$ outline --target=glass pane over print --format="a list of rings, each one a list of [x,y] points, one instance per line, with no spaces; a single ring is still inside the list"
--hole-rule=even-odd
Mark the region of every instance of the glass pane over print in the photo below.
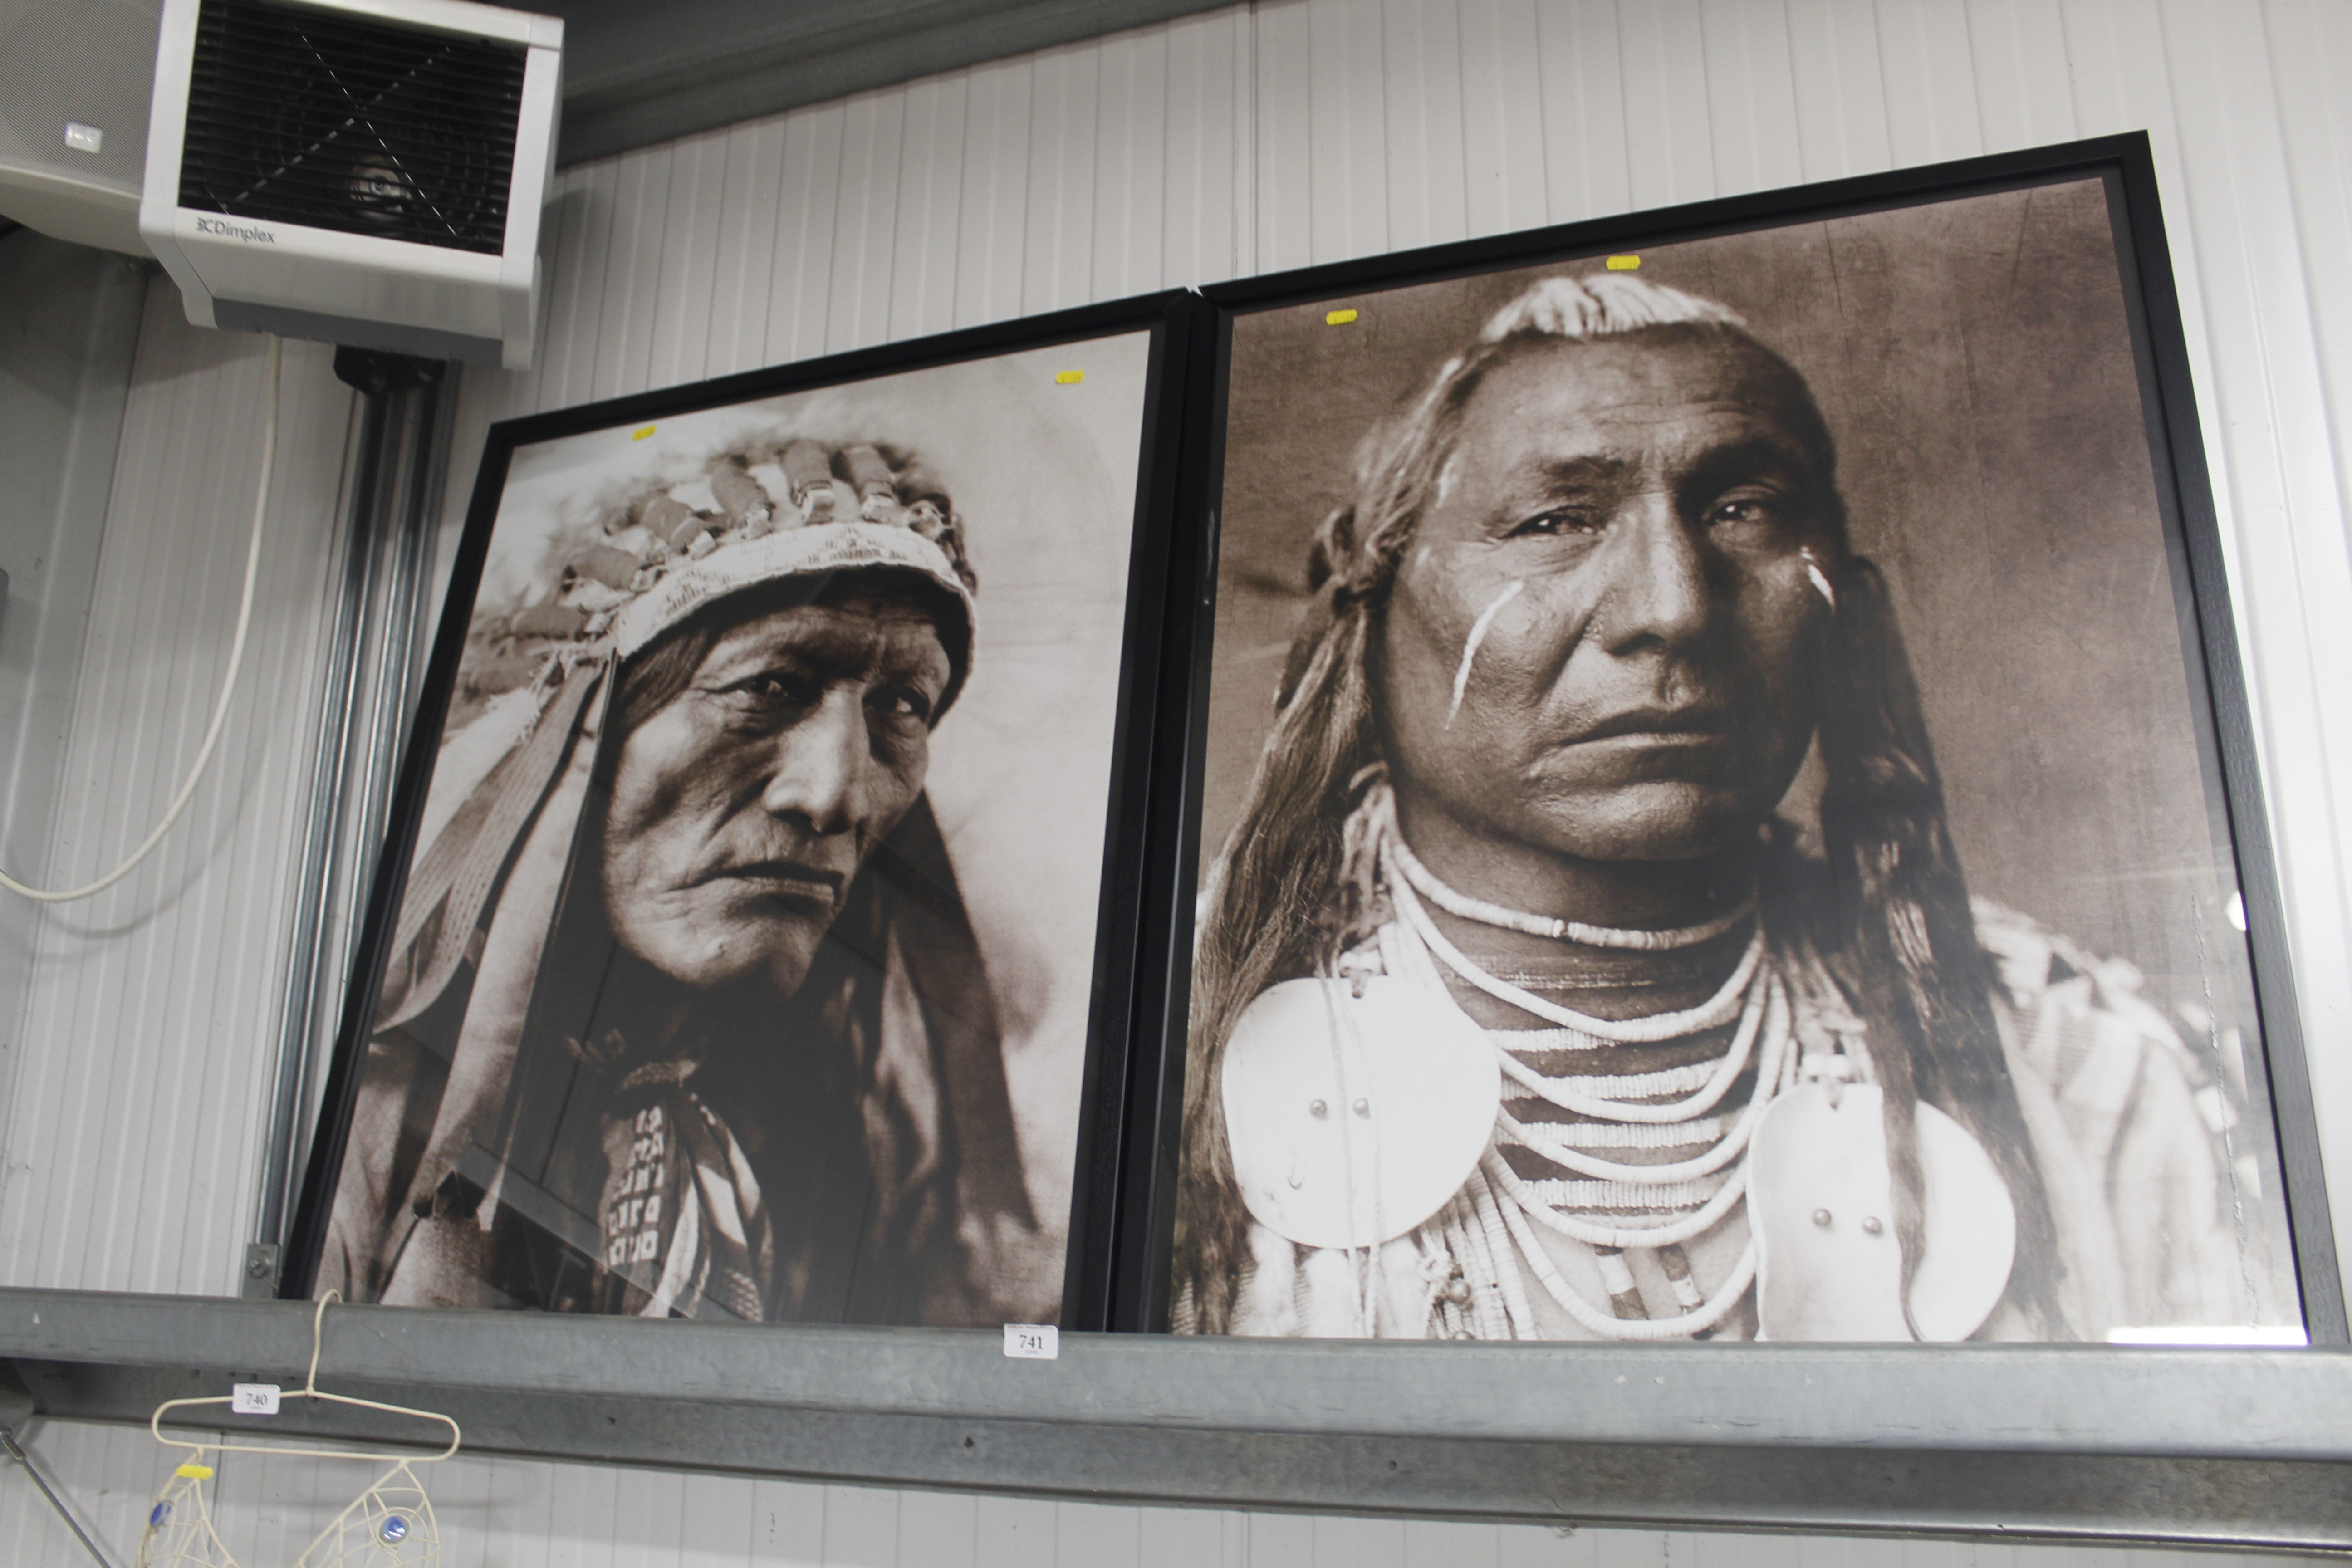
[[[1690,242],[1237,315],[1233,334],[1173,1315],[1180,1331],[1468,1338],[2087,1340],[2279,1335],[2300,1325],[2242,924],[2179,539],[2163,515],[2105,186],[2084,180]]]
[[[1151,336],[1134,331],[533,442],[512,453],[401,905],[316,1290],[356,1300],[728,1319],[945,1324],[1054,1321],[1062,1298]]]

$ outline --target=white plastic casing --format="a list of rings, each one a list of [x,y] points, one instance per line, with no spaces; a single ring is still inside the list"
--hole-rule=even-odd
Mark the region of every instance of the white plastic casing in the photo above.
[[[200,0],[164,0],[139,224],[142,237],[182,291],[189,321],[203,326],[265,326],[282,332],[523,369],[531,363],[539,285],[538,242],[551,168],[560,103],[563,23],[560,19],[456,0],[298,0],[303,6],[372,17],[408,28],[477,37],[525,46],[527,51],[503,251],[497,256],[180,207],[180,172]]]

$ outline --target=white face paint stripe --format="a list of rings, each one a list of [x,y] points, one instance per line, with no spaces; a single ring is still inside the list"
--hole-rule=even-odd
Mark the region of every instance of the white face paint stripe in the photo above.
[[[1475,656],[1494,620],[1504,605],[1522,591],[1525,584],[1523,579],[1512,579],[1475,621],[1467,636],[1459,665],[1452,686],[1452,698],[1447,722],[1450,729],[1463,701]]]
[[[1810,548],[1806,548],[1801,552],[1811,582],[1833,611],[1836,607],[1836,597],[1833,586],[1822,571]]]

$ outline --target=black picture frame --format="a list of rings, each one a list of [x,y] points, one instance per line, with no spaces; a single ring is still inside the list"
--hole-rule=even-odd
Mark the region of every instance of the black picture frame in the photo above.
[[[1146,977],[1159,1002],[1153,1068],[1137,1073],[1128,1190],[1132,1206],[1112,1326],[1155,1332],[1168,1330],[1192,945],[1200,876],[1216,846],[1201,842],[1235,322],[1256,312],[1316,304],[1340,306],[1399,289],[1685,242],[2091,178],[2105,182],[2180,628],[2201,761],[2220,781],[2221,811],[2243,901],[2271,1126],[2276,1140],[2305,1334],[2313,1347],[2349,1344],[2282,904],[2218,524],[2149,140],[2137,132],[1536,229],[1217,284],[1202,291],[1216,311],[1209,373],[1198,382],[1185,503],[1202,521],[1190,619],[1171,628],[1170,653],[1191,668],[1172,880],[1160,905],[1169,931],[1167,967]]]
[[[1173,874],[1169,755],[1185,731],[1181,714],[1171,717],[1189,676],[1168,633],[1183,603],[1198,541],[1182,525],[1182,448],[1187,421],[1196,416],[1211,312],[1196,293],[1177,289],[749,372],[495,423],[481,458],[417,711],[403,752],[384,841],[371,884],[278,1294],[306,1300],[314,1289],[395,922],[418,844],[419,827],[511,460],[520,447],[568,436],[649,423],[701,410],[1135,332],[1150,333],[1099,891],[1059,1323],[1076,1330],[1108,1328],[1123,1227],[1121,1178],[1129,1163],[1138,975],[1151,970],[1166,941],[1160,899]]]

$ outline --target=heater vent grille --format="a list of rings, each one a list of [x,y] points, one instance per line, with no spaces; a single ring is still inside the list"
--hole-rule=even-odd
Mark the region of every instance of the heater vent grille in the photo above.
[[[488,254],[503,252],[525,66],[522,47],[411,28],[347,14],[257,0],[202,0],[181,168],[182,207]]]

